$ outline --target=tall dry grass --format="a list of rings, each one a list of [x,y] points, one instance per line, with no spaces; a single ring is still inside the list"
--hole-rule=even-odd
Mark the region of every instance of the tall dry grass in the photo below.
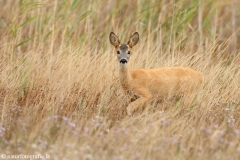
[[[229,1],[225,0],[150,0],[129,1],[73,0],[38,1],[22,0],[1,0],[0,16],[0,111],[1,117],[0,140],[0,154],[49,154],[52,159],[240,159],[240,91],[240,70],[239,33],[240,3],[236,0]],[[166,66],[179,66],[190,67],[204,73],[205,77],[204,85],[193,100],[189,99],[191,106],[185,106],[178,102],[166,102],[148,104],[146,109],[141,113],[129,118],[126,114],[126,107],[129,103],[123,93],[118,78],[118,65],[115,52],[109,43],[108,36],[111,31],[117,33],[123,41],[127,41],[132,32],[138,31],[140,35],[140,42],[135,48],[129,64],[130,68],[154,68]]]

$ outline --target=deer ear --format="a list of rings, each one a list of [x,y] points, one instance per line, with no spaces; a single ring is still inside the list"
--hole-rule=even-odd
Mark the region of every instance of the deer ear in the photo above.
[[[114,47],[118,47],[120,44],[120,42],[117,36],[112,32],[111,32],[109,36],[109,40],[110,42]]]
[[[139,40],[139,36],[138,32],[135,32],[130,38],[128,42],[128,44],[131,48],[137,44]]]

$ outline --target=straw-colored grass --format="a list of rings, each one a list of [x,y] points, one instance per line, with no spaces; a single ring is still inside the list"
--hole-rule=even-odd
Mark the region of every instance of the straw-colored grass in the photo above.
[[[47,154],[53,159],[137,159],[236,159],[240,159],[240,41],[239,36],[240,2],[236,0],[150,0],[116,1],[88,0],[58,0],[52,1],[44,0],[40,1],[20,0],[2,0],[0,8],[0,110],[1,117],[0,138],[0,154],[11,155],[26,155]],[[136,31],[140,34],[140,42],[136,45],[129,63],[129,67],[135,69],[142,68],[146,69],[170,66],[179,66],[190,67],[203,73],[205,77],[204,85],[196,95],[196,99],[189,99],[191,105],[185,107],[184,103],[169,101],[148,104],[145,110],[137,113],[132,117],[128,117],[126,113],[126,107],[129,103],[122,90],[118,78],[118,64],[114,48],[109,43],[108,36],[111,31],[117,33],[121,39],[126,42],[132,33]]]

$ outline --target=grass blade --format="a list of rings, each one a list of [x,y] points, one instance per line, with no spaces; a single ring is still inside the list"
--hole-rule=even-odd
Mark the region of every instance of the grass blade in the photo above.
[[[39,34],[35,35],[29,38],[24,40],[15,46],[18,47],[24,44],[38,36],[38,35]]]

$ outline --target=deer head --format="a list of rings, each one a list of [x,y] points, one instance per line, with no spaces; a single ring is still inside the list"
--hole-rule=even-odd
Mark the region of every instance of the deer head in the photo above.
[[[127,43],[128,44],[122,43],[121,45],[119,38],[112,32],[111,31],[109,38],[110,42],[115,48],[117,52],[117,57],[120,64],[123,65],[127,64],[129,60],[131,52],[131,50],[133,47],[134,46],[138,43],[139,39],[139,34],[136,32],[132,35]]]

